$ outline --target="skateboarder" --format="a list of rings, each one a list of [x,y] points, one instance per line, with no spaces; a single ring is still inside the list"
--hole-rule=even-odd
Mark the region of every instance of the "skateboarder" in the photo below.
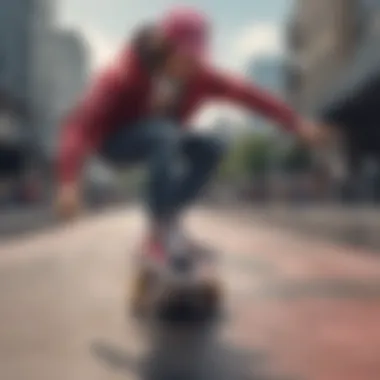
[[[112,166],[145,162],[150,174],[146,201],[151,223],[146,240],[147,252],[163,258],[174,240],[183,244],[192,244],[179,227],[179,219],[185,208],[193,202],[216,169],[224,155],[226,147],[217,138],[194,132],[188,124],[189,117],[205,102],[211,100],[225,100],[272,119],[306,142],[312,144],[319,143],[325,137],[324,129],[301,118],[284,103],[251,84],[234,76],[223,73],[211,65],[208,58],[211,33],[211,24],[205,15],[193,9],[176,8],[166,13],[152,25],[145,26],[139,29],[112,65],[105,69],[94,82],[82,100],[65,121],[61,135],[58,161],[59,185],[57,204],[59,212],[65,217],[72,217],[79,210],[81,195],[80,183],[81,171],[85,159],[91,154],[99,155]],[[177,163],[183,158],[187,167],[178,173]]]

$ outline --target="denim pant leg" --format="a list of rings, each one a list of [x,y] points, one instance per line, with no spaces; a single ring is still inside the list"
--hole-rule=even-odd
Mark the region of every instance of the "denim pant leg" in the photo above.
[[[181,153],[187,163],[187,169],[176,183],[172,194],[172,214],[177,214],[183,211],[183,209],[194,201],[216,171],[227,150],[227,144],[222,140],[210,134],[189,133],[182,136],[180,147]]]
[[[172,191],[174,187],[175,178],[174,177],[175,165],[179,156],[179,150],[180,132],[171,122],[159,119],[153,119],[139,123],[137,126],[130,128],[124,128],[117,132],[105,143],[101,153],[106,160],[112,164],[130,164],[143,162],[147,164],[149,174],[149,178],[147,186],[147,205],[152,217],[159,220],[169,218],[171,210]]]

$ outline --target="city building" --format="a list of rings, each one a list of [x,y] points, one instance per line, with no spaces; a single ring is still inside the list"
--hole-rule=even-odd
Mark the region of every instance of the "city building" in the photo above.
[[[269,55],[256,58],[248,65],[247,72],[248,77],[252,79],[256,85],[260,86],[275,94],[282,95],[284,91],[284,82],[285,78],[284,65],[284,61],[281,56],[273,55]]]
[[[355,30],[356,26],[353,17],[353,2],[345,0],[296,0],[294,10],[288,28],[288,42],[289,52],[288,57],[289,79],[287,83],[288,94],[298,108],[303,111],[313,111],[316,105],[327,92],[331,83],[339,77],[342,67],[346,65],[353,53],[356,35]]]
[[[48,179],[46,173],[50,172],[52,160],[50,155],[56,135],[58,120],[83,88],[88,70],[87,49],[81,37],[74,32],[58,29],[56,17],[56,0],[2,0],[0,16],[0,180],[0,199],[16,193],[15,188],[22,186],[32,178],[34,182],[39,181],[42,187],[46,187]]]
[[[25,153],[28,149],[27,142],[25,138],[24,124],[26,116],[24,107],[22,103],[16,99],[11,98],[9,93],[3,92],[5,93],[0,93],[0,180],[8,180],[19,176],[26,166],[26,160]]]
[[[50,89],[49,93],[50,97],[51,106],[46,115],[47,124],[43,139],[43,145],[50,156],[56,150],[56,146],[59,127],[61,120],[70,110],[82,94],[86,86],[90,70],[89,54],[87,46],[83,37],[74,30],[56,29],[51,32],[48,41],[47,51],[49,60]]]
[[[34,18],[32,56],[31,64],[32,80],[32,93],[30,101],[32,110],[31,121],[35,129],[35,144],[39,157],[36,158],[43,162],[46,160],[45,143],[47,130],[48,132],[50,128],[50,114],[53,107],[52,86],[53,76],[51,72],[52,62],[52,58],[50,40],[52,34],[56,28],[57,21],[56,18],[56,0],[35,0],[36,9]]]
[[[285,76],[284,65],[284,61],[281,56],[273,55],[269,55],[256,58],[247,65],[246,74],[249,79],[256,85],[272,93],[281,97],[284,95]],[[259,116],[256,115],[251,118],[253,126],[258,131],[265,132],[277,130],[275,129],[270,121]]]
[[[30,112],[31,78],[30,64],[32,57],[33,34],[35,7],[35,1],[31,0],[20,1],[4,0],[1,2],[0,23],[0,152],[0,202],[14,197],[20,190],[28,165],[28,155],[30,151],[33,131],[29,121]]]
[[[372,0],[297,0],[295,4],[293,15],[288,29],[289,57],[287,88],[288,95],[298,109],[311,114],[339,127],[342,134],[343,149],[346,171],[351,183],[355,183],[359,185],[368,165],[372,167],[380,167],[380,141],[379,118],[377,110],[377,104],[380,92],[380,56],[378,45],[380,38],[380,2]]]
[[[29,104],[29,98],[31,91],[31,80],[30,63],[32,56],[32,36],[34,11],[33,8],[34,2],[31,0],[27,0],[20,3],[10,0],[2,1],[2,12],[0,12],[0,102],[1,135],[0,139],[4,145],[9,137],[14,144],[16,138],[22,142],[28,136],[30,129],[25,118]]]

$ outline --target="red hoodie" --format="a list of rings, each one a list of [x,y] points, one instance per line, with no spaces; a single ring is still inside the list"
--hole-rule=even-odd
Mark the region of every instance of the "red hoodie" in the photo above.
[[[152,84],[150,72],[145,67],[138,54],[131,48],[122,53],[121,58],[117,63],[104,71],[96,80],[84,98],[64,123],[59,149],[58,164],[59,180],[63,183],[74,181],[78,178],[85,158],[92,152],[97,150],[105,139],[113,132],[119,128],[133,127],[135,121],[149,115],[149,96]],[[297,115],[285,104],[253,85],[228,76],[209,68],[204,67],[200,70],[182,95],[179,111],[179,122],[185,125],[185,121],[206,101],[214,100],[226,100],[261,114],[278,122],[289,130],[296,129]]]

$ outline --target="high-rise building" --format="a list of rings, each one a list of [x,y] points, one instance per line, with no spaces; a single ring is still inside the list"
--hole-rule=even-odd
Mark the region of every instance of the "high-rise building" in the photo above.
[[[380,2],[376,0],[297,0],[295,4],[293,15],[290,22],[288,38],[291,62],[289,70],[288,95],[298,109],[306,113],[313,113],[315,117],[322,118],[328,122],[339,127],[343,137],[343,149],[346,168],[345,172],[352,178],[352,183],[358,184],[368,162],[375,161],[380,168],[380,140],[378,108],[377,102],[380,92],[380,56],[378,47],[380,36]]]
[[[12,128],[18,131],[16,134],[24,135],[27,131],[27,127],[23,128],[23,120],[17,110],[26,109],[30,98],[31,88],[31,78],[30,65],[32,57],[33,41],[33,25],[35,6],[34,0],[14,1],[16,0],[4,0],[1,2],[0,23],[0,89],[2,101],[0,106],[3,114],[12,111],[15,124]],[[17,103],[18,107],[14,107]]]
[[[269,55],[257,58],[250,63],[248,65],[246,72],[249,79],[251,79],[254,84],[271,93],[272,94],[282,97],[284,93],[284,84],[285,80],[284,69],[284,61],[282,57],[275,55]],[[256,115],[251,119],[255,129],[262,131],[268,131],[273,130],[271,122],[259,116]]]
[[[288,95],[297,108],[305,112],[312,110],[321,97],[325,97],[327,88],[340,76],[342,68],[349,60],[355,48],[357,36],[357,25],[354,17],[357,1],[337,0],[296,0],[294,10],[288,28],[289,66]]]
[[[46,131],[49,129],[49,113],[53,106],[51,93],[52,91],[52,77],[50,73],[51,63],[50,45],[49,44],[51,34],[55,30],[56,18],[56,0],[34,0],[35,4],[35,8],[33,30],[33,40],[31,66],[32,78],[32,92],[30,101],[32,106],[32,110],[31,121],[35,130],[35,134],[36,144],[41,155],[45,153],[43,149]]]
[[[50,65],[48,73],[50,77],[50,95],[51,107],[47,115],[48,124],[44,136],[43,143],[47,150],[52,153],[55,149],[57,140],[57,135],[59,124],[63,116],[67,114],[82,94],[87,83],[90,67],[88,48],[84,39],[81,34],[72,30],[56,29],[50,35],[47,49]]]
[[[35,0],[2,0],[0,16],[0,62],[0,183],[4,176],[13,182],[9,177],[20,177],[20,171],[26,170],[26,156],[32,136],[32,129],[29,123],[31,84],[31,76],[30,65],[32,57],[33,41],[33,23],[35,11]]]
[[[252,79],[256,85],[260,86],[265,89],[269,91],[278,95],[282,95],[284,91],[284,61],[282,57],[275,55],[271,56],[270,55],[257,58],[249,65],[247,71],[248,77]]]
[[[55,0],[1,0],[0,25],[0,162],[0,186],[6,201],[12,199],[25,192],[33,172],[39,165],[38,155],[39,129],[43,107],[49,107],[46,95],[43,100],[40,95],[45,73],[41,64],[43,60],[42,49],[44,42],[43,38],[53,21]]]

